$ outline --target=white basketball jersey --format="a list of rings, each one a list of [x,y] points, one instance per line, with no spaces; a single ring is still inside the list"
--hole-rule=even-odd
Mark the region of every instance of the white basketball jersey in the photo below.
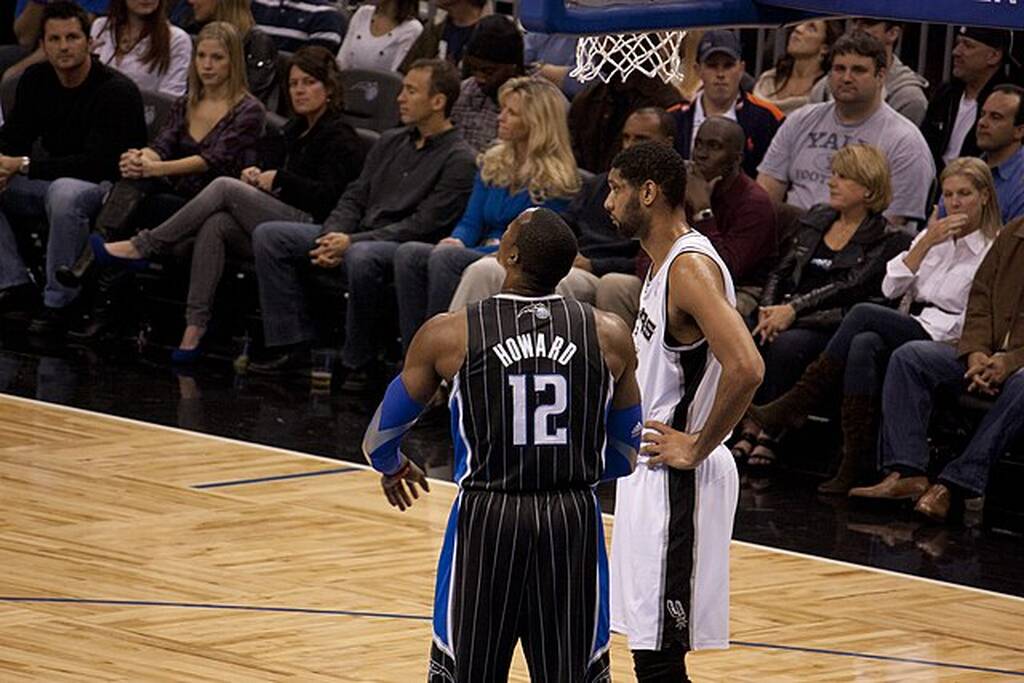
[[[729,547],[740,482],[730,451],[721,445],[693,471],[647,468],[645,456],[640,457],[634,474],[618,480],[611,557],[612,630],[628,635],[630,649],[657,650],[676,640],[691,650],[728,647],[728,597]],[[727,300],[735,306],[735,291],[729,271],[707,238],[694,230],[678,237],[661,267],[645,278],[633,336],[638,358],[637,374],[645,420],[658,420],[690,434],[702,430],[715,400],[722,367],[704,339],[679,347],[668,337],[666,307],[671,266],[682,253],[700,253],[713,260],[721,272]]]
[[[714,401],[722,366],[710,352],[704,339],[685,346],[671,346],[667,341],[666,303],[671,265],[677,257],[686,252],[700,253],[712,259],[721,271],[729,304],[735,307],[735,293],[731,277],[726,266],[708,239],[697,231],[689,231],[675,242],[665,262],[659,270],[645,278],[633,336],[638,358],[637,378],[641,391],[645,419],[661,421],[683,431],[696,432],[703,427]]]

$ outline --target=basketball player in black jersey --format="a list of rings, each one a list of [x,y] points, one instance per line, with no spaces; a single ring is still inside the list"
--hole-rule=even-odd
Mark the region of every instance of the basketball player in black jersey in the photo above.
[[[636,359],[628,330],[619,318],[553,294],[555,286],[568,272],[578,251],[574,236],[557,214],[542,208],[528,210],[511,223],[496,254],[507,273],[501,293],[458,312],[440,315],[427,322],[412,340],[401,375],[392,383],[364,438],[363,451],[382,476],[383,489],[390,503],[405,510],[427,486],[423,472],[397,449],[400,441],[444,379],[450,382],[457,497],[453,506],[438,567],[429,682],[505,682],[515,645],[520,640],[533,680],[572,683],[608,680],[608,577],[601,512],[593,487],[600,481],[631,473],[639,444],[641,410],[635,374]]]

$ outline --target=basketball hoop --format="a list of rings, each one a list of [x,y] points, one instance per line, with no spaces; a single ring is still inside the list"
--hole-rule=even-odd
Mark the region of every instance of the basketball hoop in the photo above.
[[[579,36],[576,50],[576,66],[569,75],[583,82],[599,78],[606,83],[615,78],[625,80],[636,71],[652,78],[659,78],[667,83],[680,83],[684,78],[681,46],[687,32],[683,30],[665,30],[639,33],[619,33]]]

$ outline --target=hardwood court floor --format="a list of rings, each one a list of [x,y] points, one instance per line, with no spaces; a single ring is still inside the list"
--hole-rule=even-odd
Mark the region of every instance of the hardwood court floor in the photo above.
[[[422,681],[425,676],[434,567],[453,488],[440,484],[409,513],[393,512],[379,495],[376,476],[352,465],[0,396],[0,681]],[[732,650],[691,655],[690,670],[697,681],[995,681],[1024,677],[1024,600],[735,543],[732,556]],[[611,657],[616,681],[632,680],[625,643],[616,636]],[[519,659],[512,680],[529,680]]]

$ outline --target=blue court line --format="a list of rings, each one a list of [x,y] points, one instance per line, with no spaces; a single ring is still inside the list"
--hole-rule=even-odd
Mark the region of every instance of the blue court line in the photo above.
[[[207,489],[268,482],[320,476],[332,474],[337,474],[363,470],[352,467],[344,467],[324,470],[283,475],[215,482],[194,485],[190,488],[199,489]]]
[[[411,614],[322,609],[225,604],[130,600],[0,596],[0,602],[100,605],[123,606],[143,606],[281,613],[291,613],[334,616],[344,616],[374,618],[387,618],[418,621],[431,621],[432,617]],[[745,647],[858,658],[906,664],[911,664],[1020,677],[1024,677],[1024,672],[920,659],[808,647],[782,645],[744,641],[730,641],[731,645]]]

